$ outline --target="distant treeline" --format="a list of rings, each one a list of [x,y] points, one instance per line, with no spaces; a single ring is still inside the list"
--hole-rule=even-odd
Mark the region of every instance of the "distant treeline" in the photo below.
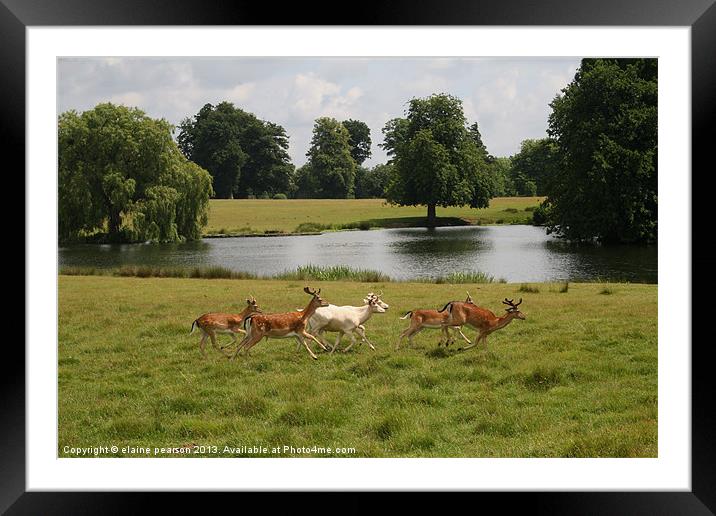
[[[630,242],[655,242],[657,237],[657,71],[655,59],[584,59],[574,78],[552,101],[546,138],[524,140],[518,153],[509,157],[491,156],[482,140],[477,122],[468,123],[460,99],[443,93],[410,100],[404,117],[389,120],[381,130],[388,162],[368,169],[362,165],[371,155],[370,127],[361,120],[316,119],[305,165],[295,168],[288,153],[289,136],[282,126],[262,119],[229,103],[208,104],[179,124],[176,142],[172,138],[173,127],[164,120],[153,120],[138,109],[104,103],[84,113],[69,111],[59,116],[59,240],[136,241],[140,240],[171,241],[199,238],[207,221],[208,198],[382,198],[399,205],[426,205],[428,226],[436,223],[436,208],[458,205],[484,209],[495,196],[547,196],[546,200],[534,214],[534,221],[551,232],[575,241]]]
[[[284,128],[277,124],[264,121],[228,102],[223,102],[215,106],[207,104],[192,118],[187,118],[179,125],[178,145],[186,157],[211,173],[216,198],[257,198],[261,199],[314,198],[386,198],[393,171],[392,163],[378,164],[370,169],[362,164],[372,155],[370,129],[365,122],[353,119],[342,121],[326,117],[316,119],[310,147],[306,154],[308,160],[302,167],[294,168],[287,151],[289,138]],[[529,196],[542,195],[540,185],[552,146],[550,139],[523,141],[521,152],[514,156],[497,158],[489,154],[481,139],[477,122],[468,129],[489,169],[489,174],[494,183],[493,192],[494,196]]]

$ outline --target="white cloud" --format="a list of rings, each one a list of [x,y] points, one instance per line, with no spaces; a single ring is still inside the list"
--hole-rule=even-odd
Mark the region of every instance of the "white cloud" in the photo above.
[[[239,84],[232,88],[228,90],[225,94],[225,98],[231,102],[238,103],[244,102],[249,99],[252,93],[255,90],[256,84],[251,82],[249,83]]]
[[[312,123],[317,117],[333,117],[339,119],[349,118],[353,105],[363,96],[363,90],[357,86],[352,86],[342,93],[344,88],[337,84],[324,79],[313,73],[297,74],[293,80],[293,86],[289,100],[291,111],[297,122]]]
[[[435,93],[448,92],[449,86],[448,80],[444,77],[431,74],[426,74],[411,80],[403,81],[401,84],[401,88],[406,92],[409,98],[426,96]]]
[[[62,58],[58,65],[58,111],[73,109],[84,111],[101,102],[110,101],[139,107],[151,116],[164,118],[174,124],[194,115],[206,103],[216,104],[225,100],[262,118],[283,125],[290,137],[290,154],[296,166],[304,163],[315,119],[324,115],[341,120],[349,118],[365,121],[371,129],[373,157],[365,163],[369,166],[386,161],[385,153],[377,146],[382,142],[381,129],[389,119],[403,115],[409,99],[442,92],[453,94],[462,99],[468,122],[477,121],[487,148],[493,155],[509,155],[518,151],[522,139],[544,137],[549,111],[548,104],[572,78],[580,60],[572,58],[289,58],[111,58]]]
[[[114,95],[110,97],[109,102],[116,104],[121,104],[130,107],[142,105],[144,102],[144,95],[137,92],[131,91],[125,93]]]

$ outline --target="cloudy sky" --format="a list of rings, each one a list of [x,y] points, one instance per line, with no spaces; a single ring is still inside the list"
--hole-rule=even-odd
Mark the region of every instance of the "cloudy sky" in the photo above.
[[[516,153],[523,139],[545,137],[550,101],[571,81],[579,64],[580,58],[222,58],[113,58],[61,58],[58,63],[58,113],[71,109],[84,111],[106,101],[139,107],[152,117],[161,117],[176,125],[185,117],[192,116],[206,103],[216,104],[225,100],[264,119],[283,125],[290,137],[290,155],[297,166],[304,164],[315,118],[326,116],[342,120],[350,118],[365,121],[371,129],[373,156],[364,164],[370,166],[386,161],[385,153],[377,146],[382,142],[381,129],[387,120],[404,115],[408,100],[436,93],[449,93],[462,99],[469,123],[477,121],[489,152],[499,157]]]

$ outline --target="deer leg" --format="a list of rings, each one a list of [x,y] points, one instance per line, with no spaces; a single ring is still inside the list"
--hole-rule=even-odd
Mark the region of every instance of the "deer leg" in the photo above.
[[[245,347],[248,353],[248,349],[257,342],[261,340],[262,336],[259,334],[247,334],[244,338],[239,344],[233,354],[227,355],[230,360],[234,360],[241,350]]]
[[[365,330],[362,326],[358,326],[354,331],[358,332],[362,339],[364,341],[368,344],[371,349],[375,351],[375,347],[373,345],[366,336],[365,331]]]
[[[325,329],[320,329],[315,335],[321,342],[323,345],[323,349],[327,351],[327,346],[330,346],[330,344],[326,339],[324,336]]]
[[[447,333],[450,333],[450,338],[448,341],[448,346],[453,343],[455,342],[455,332],[456,328],[459,332],[460,330],[461,329],[453,327],[449,329],[453,330],[451,334],[450,332]],[[468,342],[470,342],[469,339]]]
[[[230,346],[230,345],[234,345],[237,344],[237,340],[236,333],[232,332],[231,334],[232,342],[229,344],[222,346],[221,347],[222,350]]]
[[[347,334],[351,340],[351,343],[344,349],[343,350],[344,353],[348,351],[356,342],[355,338],[352,332],[351,333],[347,333]]]
[[[343,331],[339,331],[337,335],[336,340],[334,344],[331,349],[330,353],[332,354],[335,350],[340,342],[341,339],[343,335]]]
[[[470,339],[466,336],[465,335],[462,331],[460,327],[457,327],[457,330],[462,337],[468,344],[470,343]]]
[[[421,327],[417,329],[412,331],[407,337],[408,337],[408,346],[412,348],[413,346],[413,337],[424,329],[424,327]]]
[[[477,346],[479,342],[482,338],[483,337],[482,333],[478,333],[478,334],[476,337],[475,342],[463,348],[459,348],[464,351],[471,348]]]
[[[316,337],[309,333],[308,334],[305,330],[301,332],[304,338],[308,338],[314,341],[319,344],[320,347],[325,350],[327,349]],[[308,346],[304,339],[304,344],[314,358],[316,358],[315,356]]]
[[[440,346],[444,343],[446,347],[450,344],[450,337],[449,329],[445,326],[444,325],[441,329],[441,338],[438,343],[438,346]]]
[[[399,339],[396,343],[395,348],[395,350],[398,350],[403,340],[406,338],[407,332],[409,332],[410,328],[409,328],[400,333]]]
[[[300,339],[308,352],[313,359],[316,360],[317,360],[317,356],[313,353],[305,339]],[[304,332],[305,335],[311,335]]]
[[[202,329],[202,336],[199,344],[200,350],[203,356],[205,357],[207,356],[206,349],[206,340],[208,336]]]
[[[250,356],[250,349],[259,342],[260,342],[263,337],[264,336],[259,334],[255,336],[247,336],[244,340],[244,351],[247,356]]]
[[[216,350],[220,350],[220,349],[216,341],[216,337],[214,332],[212,330],[208,330],[207,332],[211,340],[212,344],[212,345]]]

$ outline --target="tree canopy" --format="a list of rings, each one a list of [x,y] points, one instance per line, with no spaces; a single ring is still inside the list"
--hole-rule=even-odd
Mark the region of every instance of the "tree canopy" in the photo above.
[[[548,133],[556,143],[559,162],[546,185],[547,199],[542,210],[549,231],[577,241],[598,239],[603,242],[652,242],[657,240],[657,68],[656,59],[584,59],[573,80],[551,104]]]
[[[370,169],[363,167],[358,167],[356,171],[355,194],[355,198],[384,198],[393,173],[393,167],[389,164],[379,164]]]
[[[351,148],[350,153],[355,162],[359,166],[363,164],[365,160],[371,156],[371,143],[370,130],[367,124],[361,121],[351,119],[341,122],[348,131],[349,135],[349,143]]]
[[[527,139],[522,142],[520,152],[511,157],[511,178],[515,187],[515,195],[542,196],[546,194],[547,183],[551,177],[555,176],[558,163],[557,146],[555,142],[549,138],[541,139]]]
[[[388,188],[388,200],[400,205],[428,205],[428,225],[434,225],[436,221],[436,206],[470,205],[475,208],[487,207],[493,194],[494,184],[488,172],[483,151],[477,144],[474,132],[468,130],[460,98],[445,94],[435,94],[426,98],[413,98],[409,103],[405,118],[392,119],[383,128],[384,140],[382,146],[390,157],[394,168],[393,179]]]
[[[293,169],[288,152],[288,136],[282,126],[261,120],[254,115],[237,108],[231,102],[222,102],[215,106],[207,104],[193,117],[182,121],[177,139],[180,148],[187,158],[207,169],[214,179],[214,188],[218,198],[248,197],[261,195],[269,196],[290,191]]]
[[[93,235],[105,235],[109,241],[128,241],[147,240],[174,241],[200,238],[201,230],[207,223],[209,197],[212,193],[211,178],[206,171],[183,156],[171,136],[172,127],[167,121],[149,118],[139,109],[104,103],[80,114],[73,110],[61,114],[58,121],[58,230],[60,241],[69,241]]]
[[[297,175],[297,183],[300,191],[311,191],[316,198],[349,198],[354,196],[356,164],[351,155],[350,136],[348,131],[343,124],[332,118],[323,117],[316,120],[310,147],[307,153],[308,161]]]

